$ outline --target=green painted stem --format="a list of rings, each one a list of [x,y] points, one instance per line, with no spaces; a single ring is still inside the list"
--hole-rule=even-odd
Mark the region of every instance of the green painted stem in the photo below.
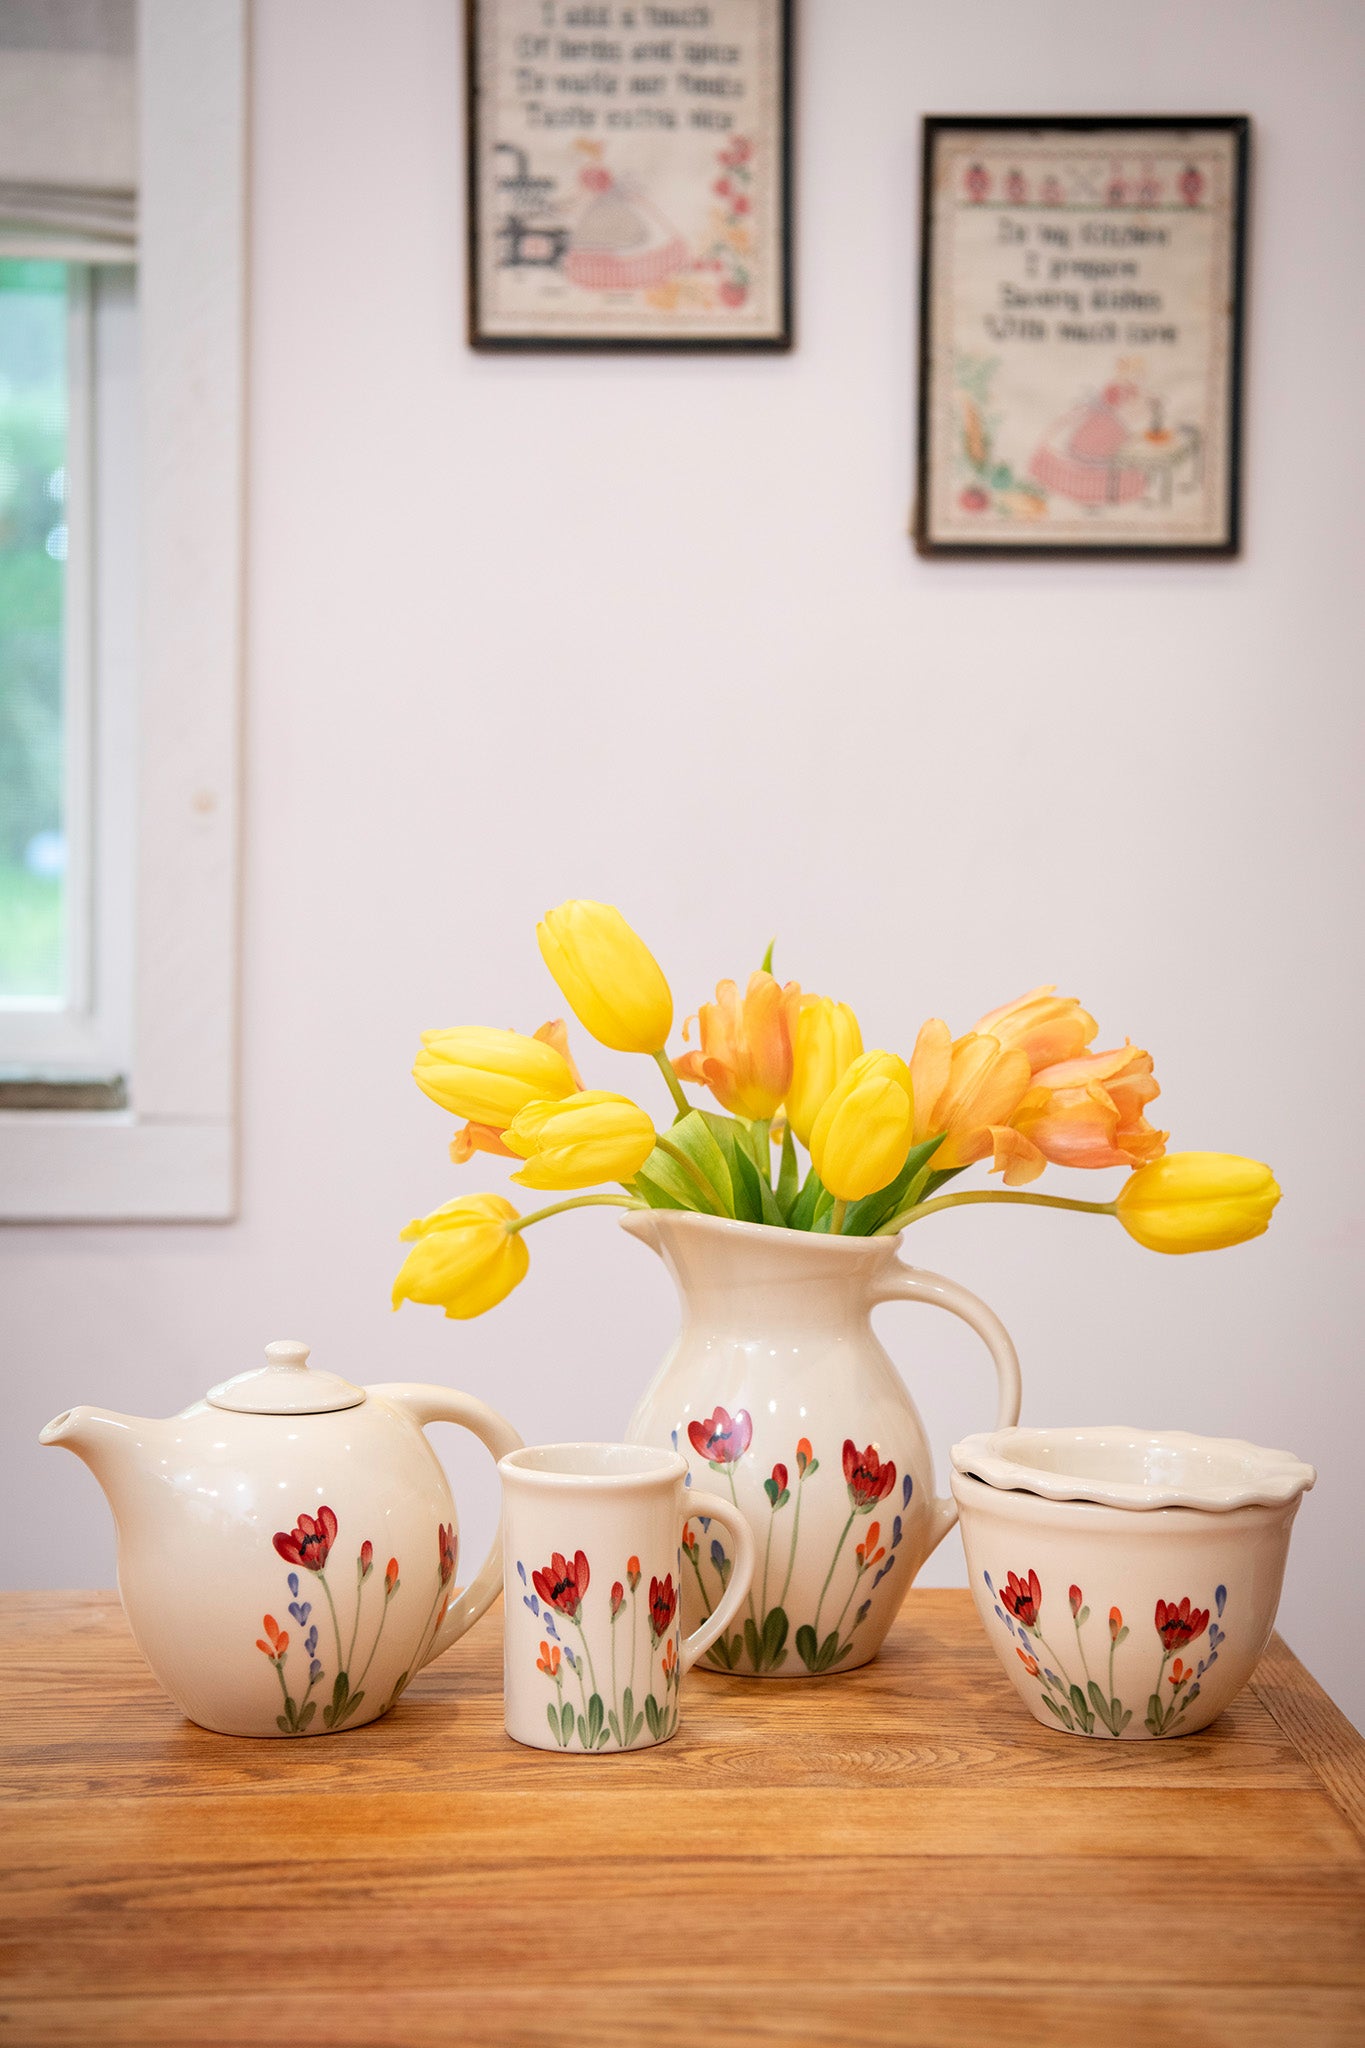
[[[704,1608],[705,1618],[709,1619],[713,1611],[710,1604],[696,1557],[690,1550],[688,1556],[696,1577]]]
[[[799,1533],[799,1523],[805,1476],[803,1472],[798,1475],[797,1497],[788,1567],[782,1591],[778,1604],[785,1612],[787,1597],[793,1573]]]
[[[586,1636],[580,1620],[576,1616],[572,1617],[580,1635],[584,1656],[586,1660],[593,1693],[599,1692],[590,1651],[587,1645]]]
[[[1100,1203],[1012,1190],[975,1189],[936,1197],[909,1207],[880,1227],[874,1235],[893,1235],[910,1223],[933,1213],[956,1206],[981,1203],[1007,1203],[1022,1204],[1111,1216],[1117,1214],[1116,1203]]]
[[[378,1629],[366,1664],[357,1681],[357,1690],[363,1688],[365,1680],[378,1648],[384,1630],[389,1604],[389,1597],[386,1593],[384,1604]]]
[[[681,1116],[685,1116],[691,1113],[692,1107],[685,1095],[673,1064],[664,1048],[660,1048],[651,1055],[658,1065]]]
[[[645,1205],[638,1199],[624,1195],[594,1194],[574,1197],[517,1218],[506,1225],[509,1234],[514,1234],[535,1223],[560,1213],[587,1206],[617,1206],[636,1210]]]
[[[817,1605],[813,1627],[817,1642],[817,1649],[819,1642],[819,1620],[824,1598],[827,1593],[842,1550],[842,1546],[853,1523],[857,1509],[852,1509],[838,1540],[828,1573]]]
[[[339,1672],[344,1673],[346,1669],[342,1656],[339,1629],[334,1602],[325,1577],[325,1571],[320,1570],[317,1575],[328,1601],[334,1628]]]

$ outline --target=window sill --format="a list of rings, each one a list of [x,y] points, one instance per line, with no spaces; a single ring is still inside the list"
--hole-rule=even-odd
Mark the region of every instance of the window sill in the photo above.
[[[0,1110],[0,1222],[227,1220],[234,1216],[236,1200],[233,1126],[230,1119],[166,1120],[140,1119],[131,1111]]]

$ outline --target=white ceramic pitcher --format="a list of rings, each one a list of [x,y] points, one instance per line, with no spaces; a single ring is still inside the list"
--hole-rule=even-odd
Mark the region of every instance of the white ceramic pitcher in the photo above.
[[[998,1386],[997,1429],[1018,1420],[1020,1373],[1012,1340],[990,1308],[951,1280],[901,1264],[898,1238],[835,1238],[677,1211],[654,1210],[625,1216],[621,1227],[659,1252],[676,1281],[684,1313],[680,1337],[631,1418],[629,1440],[680,1451],[696,1484],[729,1494],[750,1522],[758,1559],[741,1629],[721,1634],[707,1656],[713,1669],[784,1678],[851,1669],[874,1658],[917,1571],[958,1518],[954,1500],[934,1496],[932,1460],[918,1412],[871,1326],[871,1309],[892,1299],[927,1303],[957,1314],[981,1336],[993,1359]],[[720,1530],[699,1516],[685,1528],[682,1571],[685,1627],[694,1628],[717,1604],[730,1577],[731,1559]]]

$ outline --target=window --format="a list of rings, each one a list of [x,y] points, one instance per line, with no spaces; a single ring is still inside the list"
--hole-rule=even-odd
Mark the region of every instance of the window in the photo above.
[[[44,1101],[122,1106],[129,1052],[132,924],[132,728],[136,563],[136,306],[133,270],[40,260],[0,259],[0,1074],[11,1102],[38,1088]]]
[[[226,1218],[234,1209],[235,946],[245,184],[245,0],[10,1],[0,12],[0,1219]]]

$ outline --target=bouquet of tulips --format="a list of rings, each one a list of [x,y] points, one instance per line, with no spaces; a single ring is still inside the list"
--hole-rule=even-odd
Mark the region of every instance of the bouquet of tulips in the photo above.
[[[1264,1233],[1280,1193],[1269,1167],[1235,1155],[1166,1152],[1166,1136],[1144,1114],[1159,1091],[1150,1054],[1128,1042],[1110,1051],[1089,1051],[1099,1026],[1077,1001],[1044,986],[989,1013],[956,1039],[941,1018],[923,1023],[908,1060],[891,1050],[866,1049],[852,1008],[773,977],[770,953],[743,991],[727,980],[682,1028],[689,1051],[670,1057],[674,999],[655,957],[614,906],[571,900],[548,914],[536,930],[544,962],[582,1027],[603,1045],[655,1061],[674,1107],[666,1128],[627,1096],[584,1088],[561,1019],[530,1033],[471,1025],[425,1032],[413,1076],[424,1093],[463,1122],[449,1149],[457,1165],[482,1152],[517,1161],[514,1183],[568,1197],[524,1215],[503,1194],[462,1194],[401,1233],[413,1245],[395,1282],[392,1298],[440,1306],[453,1318],[475,1317],[505,1297],[527,1273],[526,1228],[570,1208],[599,1205],[680,1209],[777,1228],[850,1236],[887,1235],[949,1206],[980,1202],[1029,1203],[1114,1217],[1140,1245],[1171,1254],[1223,1248]],[[1115,1201],[1095,1202],[1024,1190],[1049,1164],[1082,1169],[1132,1168]],[[987,1161],[1004,1185],[942,1191],[969,1167]],[[685,1083],[703,1089],[720,1110],[691,1102]]]

